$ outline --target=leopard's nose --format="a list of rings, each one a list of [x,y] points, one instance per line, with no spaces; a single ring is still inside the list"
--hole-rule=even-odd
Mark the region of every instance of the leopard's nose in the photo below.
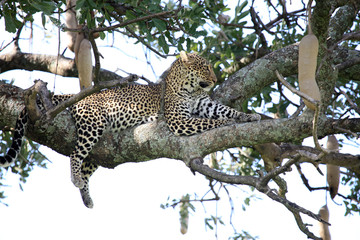
[[[200,82],[199,84],[201,88],[205,88],[209,86],[209,83],[205,82]]]

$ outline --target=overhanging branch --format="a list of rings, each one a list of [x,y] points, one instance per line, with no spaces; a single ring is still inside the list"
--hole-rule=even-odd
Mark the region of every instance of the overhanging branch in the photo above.
[[[66,57],[60,56],[41,54],[24,53],[17,51],[13,51],[8,53],[0,55],[0,68],[2,73],[12,70],[16,70],[18,69],[32,71],[36,70],[56,74],[65,77],[78,77],[78,72],[74,60]],[[100,81],[104,81],[122,78],[120,76],[110,71],[101,68],[99,76],[100,76]],[[55,63],[58,61],[58,64]]]
[[[212,97],[227,105],[235,108],[241,105],[244,101],[253,96],[263,88],[277,81],[275,70],[278,70],[285,77],[297,74],[298,68],[298,44],[293,44],[273,52],[253,62],[232,75],[214,91]],[[339,77],[342,77],[354,80],[360,80],[360,64],[358,64],[360,57],[360,51],[356,50],[350,50],[345,48],[337,47],[331,53],[332,64],[336,65],[339,72]]]

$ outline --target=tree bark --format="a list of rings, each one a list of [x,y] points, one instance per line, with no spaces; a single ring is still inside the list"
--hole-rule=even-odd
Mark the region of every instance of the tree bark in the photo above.
[[[62,56],[58,56],[42,54],[25,53],[21,52],[14,48],[11,52],[4,54],[0,54],[0,73],[3,73],[7,71],[20,69],[23,70],[34,71],[34,70],[47,72],[59,75],[65,77],[78,77],[78,73],[74,59],[67,58]],[[107,81],[117,79],[121,79],[122,77],[110,71],[101,68],[100,73],[100,81]]]

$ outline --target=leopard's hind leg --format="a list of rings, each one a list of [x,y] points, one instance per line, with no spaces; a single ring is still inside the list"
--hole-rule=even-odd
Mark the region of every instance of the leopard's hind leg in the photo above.
[[[89,190],[89,180],[92,174],[97,170],[98,166],[92,163],[88,162],[83,162],[81,168],[81,175],[84,182],[84,186],[80,191],[83,202],[86,207],[91,208],[93,207],[93,202],[90,195]]]
[[[82,178],[81,173],[81,166],[84,160],[102,135],[105,128],[105,122],[100,119],[96,119],[99,120],[94,123],[79,125],[77,130],[78,134],[78,139],[74,150],[70,156],[71,172],[71,179],[75,186],[81,189],[85,186],[85,182]],[[93,118],[88,118],[91,119]]]

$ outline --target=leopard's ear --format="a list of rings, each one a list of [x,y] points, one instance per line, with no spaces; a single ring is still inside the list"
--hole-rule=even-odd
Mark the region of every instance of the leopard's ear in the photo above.
[[[189,62],[189,59],[186,52],[185,51],[181,51],[180,53],[180,57],[182,62],[187,63]]]

